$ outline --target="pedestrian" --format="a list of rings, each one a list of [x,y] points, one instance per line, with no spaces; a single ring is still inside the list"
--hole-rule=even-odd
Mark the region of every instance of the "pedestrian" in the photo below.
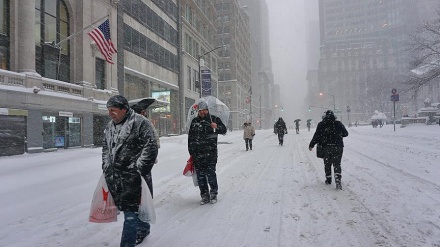
[[[299,134],[299,125],[300,127],[299,121],[295,121],[295,124],[296,134]]]
[[[310,132],[311,122],[312,121],[307,121],[307,124],[308,132]]]
[[[109,190],[119,211],[124,212],[124,221],[120,246],[128,247],[132,247],[142,242],[145,237],[150,233],[149,225],[141,221],[138,217],[138,211],[141,198],[141,176],[145,177],[150,174],[157,156],[158,152],[157,144],[155,140],[154,127],[148,119],[134,112],[129,106],[127,99],[119,95],[111,97],[107,102],[108,115],[111,119],[106,127],[102,153],[102,167]]]
[[[324,157],[325,173],[326,177],[325,184],[330,185],[332,181],[331,168],[333,164],[336,189],[342,190],[341,179],[341,163],[343,152],[343,137],[347,137],[348,133],[344,125],[339,121],[338,122],[332,110],[326,111],[322,121],[318,125],[315,132],[313,137],[309,145],[310,152],[316,144],[321,145],[324,151]]]
[[[281,145],[282,147],[283,143],[284,135],[288,133],[287,130],[286,125],[282,117],[279,117],[279,118],[274,125],[274,133],[278,135],[279,145]]]
[[[249,149],[252,150],[252,142],[253,138],[255,135],[255,130],[253,126],[252,126],[250,122],[245,122],[244,124],[244,128],[243,139],[245,140],[246,150],[247,152]]]
[[[200,203],[202,205],[209,203],[217,203],[218,186],[216,172],[216,167],[218,155],[217,142],[219,134],[226,134],[227,130],[221,119],[216,116],[210,114],[207,103],[202,100],[198,105],[198,115],[192,120],[188,134],[188,149],[189,153],[193,158],[194,167],[196,172],[198,185],[200,190],[200,194],[202,199]]]

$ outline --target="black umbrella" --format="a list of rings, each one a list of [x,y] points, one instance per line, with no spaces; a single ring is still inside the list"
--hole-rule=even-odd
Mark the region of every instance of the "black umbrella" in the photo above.
[[[311,122],[312,120],[313,119],[308,119],[307,122]]]
[[[298,119],[294,120],[294,122],[298,122],[302,120],[301,119]]]

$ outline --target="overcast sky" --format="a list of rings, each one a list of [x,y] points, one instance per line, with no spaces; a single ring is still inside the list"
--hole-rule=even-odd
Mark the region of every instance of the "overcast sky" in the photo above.
[[[302,108],[307,107],[306,99],[307,85],[306,79],[307,71],[306,46],[306,20],[311,18],[310,14],[305,14],[306,7],[304,2],[309,0],[266,0],[269,10],[270,34],[270,44],[272,63],[275,83],[280,85],[281,97],[284,107],[284,118],[290,122],[297,118],[301,118]]]

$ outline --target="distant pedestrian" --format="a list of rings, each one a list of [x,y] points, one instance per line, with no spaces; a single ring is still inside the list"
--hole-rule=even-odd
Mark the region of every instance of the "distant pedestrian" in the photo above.
[[[308,132],[310,132],[311,122],[312,121],[307,121],[306,126],[307,124]]]
[[[309,145],[310,152],[316,144],[321,145],[324,150],[324,156],[325,172],[326,178],[325,183],[329,185],[332,181],[332,173],[331,168],[333,164],[336,187],[336,189],[342,189],[341,180],[341,163],[343,152],[343,137],[349,136],[345,126],[341,122],[336,120],[333,111],[329,110],[326,111],[322,121],[318,125],[315,133]]]
[[[252,142],[253,138],[255,135],[255,130],[253,126],[252,126],[250,122],[245,122],[244,125],[244,131],[243,138],[245,141],[246,147],[246,151],[250,150],[248,149],[252,150]]]
[[[280,117],[279,118],[274,125],[274,133],[278,135],[279,145],[283,146],[284,136],[284,135],[288,133],[287,130],[286,124],[283,119],[284,118]]]
[[[300,127],[299,121],[295,121],[295,124],[296,134],[299,134],[299,125]]]

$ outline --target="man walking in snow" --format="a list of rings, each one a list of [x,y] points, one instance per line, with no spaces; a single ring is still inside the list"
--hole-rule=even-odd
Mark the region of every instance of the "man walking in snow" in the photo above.
[[[278,135],[279,145],[283,146],[284,135],[287,134],[287,128],[285,123],[282,117],[279,117],[279,118],[274,125],[274,133]]]
[[[105,131],[105,135],[102,152],[102,167],[108,187],[114,199],[116,205],[120,211],[124,212],[124,222],[120,246],[128,247],[132,247],[141,242],[150,233],[149,224],[141,221],[138,217],[138,212],[141,196],[141,177],[150,174],[158,153],[156,138],[153,130],[153,126],[149,120],[130,109],[127,99],[119,95],[110,98],[107,103],[108,114],[112,119],[108,124]]]
[[[218,116],[210,115],[207,103],[202,100],[198,105],[198,116],[192,120],[188,134],[188,149],[189,153],[193,158],[194,165],[201,197],[202,199],[200,203],[202,205],[209,203],[209,202],[214,203],[217,201],[218,188],[216,172],[216,166],[218,155],[217,144],[218,134],[226,134],[227,129]]]
[[[330,185],[332,181],[331,170],[332,164],[334,168],[334,174],[336,186],[336,189],[342,189],[341,180],[341,163],[343,152],[343,137],[349,136],[345,126],[341,122],[336,120],[333,111],[328,110],[323,117],[323,119],[317,126],[316,131],[309,145],[309,150],[312,151],[313,147],[317,144],[321,145],[324,150],[324,159],[326,179],[325,184]]]

